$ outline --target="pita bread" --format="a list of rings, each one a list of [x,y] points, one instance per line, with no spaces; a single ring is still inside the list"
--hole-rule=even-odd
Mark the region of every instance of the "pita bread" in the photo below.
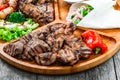
[[[67,20],[71,19],[70,18],[70,15],[73,11],[77,9],[82,5],[88,4],[92,6],[93,8],[94,6],[94,10],[93,10],[82,19],[77,25],[77,26],[82,27],[88,28],[103,29],[119,28],[120,28],[120,11],[114,9],[113,5],[117,4],[116,3],[115,1],[109,0],[92,0],[90,1],[85,1],[81,3],[76,3],[72,4],[72,5],[68,14]]]

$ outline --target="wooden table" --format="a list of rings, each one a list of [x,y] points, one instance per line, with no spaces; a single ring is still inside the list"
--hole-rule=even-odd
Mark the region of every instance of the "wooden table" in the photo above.
[[[43,75],[37,74],[26,72],[22,70],[16,68],[8,64],[4,61],[0,59],[0,80],[120,80],[120,50],[119,50],[114,57],[109,60],[101,65],[98,66],[92,69],[82,72],[81,72],[74,74],[69,75],[57,76],[53,76]]]

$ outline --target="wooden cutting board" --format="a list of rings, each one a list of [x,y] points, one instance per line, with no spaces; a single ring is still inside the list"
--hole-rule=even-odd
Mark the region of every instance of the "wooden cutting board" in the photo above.
[[[105,43],[106,43],[108,47],[108,51],[106,53],[97,55],[91,55],[91,57],[89,59],[85,60],[81,60],[76,64],[72,66],[60,66],[56,65],[48,66],[42,66],[38,65],[33,62],[28,62],[19,60],[12,57],[8,55],[3,51],[3,47],[9,43],[10,42],[5,42],[1,41],[0,48],[0,57],[7,62],[12,65],[23,70],[25,70],[31,72],[43,74],[57,75],[60,74],[69,74],[78,72],[92,68],[104,62],[113,56],[120,48],[120,29],[108,29],[104,30],[96,30],[101,36],[104,42]],[[47,26],[48,25],[50,25],[56,23],[60,23],[67,24],[65,20],[70,6],[71,5],[62,1],[64,0],[55,0],[54,4],[55,6],[55,21],[35,30],[32,32],[35,32]],[[89,30],[86,28],[82,28],[78,27],[80,28],[78,29],[73,33],[77,36],[81,36],[79,35],[86,30]],[[15,40],[11,42],[17,41]]]

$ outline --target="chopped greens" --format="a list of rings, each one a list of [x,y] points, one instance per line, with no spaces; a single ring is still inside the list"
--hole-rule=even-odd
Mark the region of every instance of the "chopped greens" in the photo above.
[[[2,25],[0,25],[0,39],[2,40],[9,41],[24,35],[30,32],[34,29],[39,26],[39,24],[34,22],[32,19],[28,18],[23,24],[13,23],[9,22],[5,22],[5,23],[9,23],[9,26],[8,24]],[[13,25],[12,26],[11,28],[11,23],[12,24],[15,24]],[[3,21],[2,19],[0,22]]]
[[[87,5],[87,7],[88,9],[93,10],[94,9],[91,5]]]
[[[20,23],[25,21],[25,17],[24,14],[23,14],[19,12],[15,12],[11,13],[8,17],[8,20],[9,22]]]
[[[85,16],[89,13],[87,10],[86,10],[85,9],[81,10],[81,11],[84,17]]]
[[[74,15],[72,15],[71,18],[72,19],[76,16]]]
[[[74,21],[74,24],[78,24],[80,21],[80,19],[78,19]]]

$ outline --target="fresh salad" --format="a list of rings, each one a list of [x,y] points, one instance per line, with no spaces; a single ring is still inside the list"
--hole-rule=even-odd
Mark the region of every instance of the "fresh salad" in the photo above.
[[[39,26],[39,24],[34,22],[31,18],[24,18],[26,17],[22,14],[18,12],[14,12],[12,13],[8,16],[7,21],[5,20],[0,20],[0,39],[2,40],[9,41],[24,35],[30,32],[34,29]]]
[[[81,8],[79,8],[74,12],[71,14],[70,18],[70,22],[72,22],[77,25],[88,13],[94,9],[92,6],[87,4],[88,5],[83,5],[79,7]]]

